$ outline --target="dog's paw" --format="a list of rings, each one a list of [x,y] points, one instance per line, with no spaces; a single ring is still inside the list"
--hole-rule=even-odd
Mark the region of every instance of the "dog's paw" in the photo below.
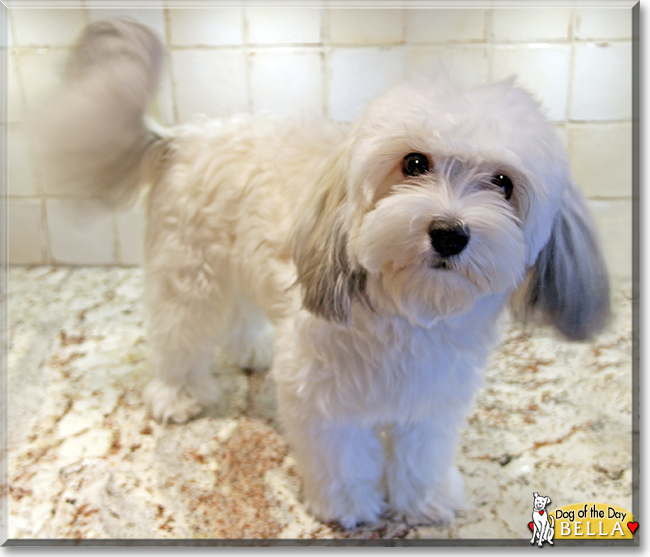
[[[391,488],[390,507],[393,520],[404,521],[410,525],[435,524],[448,524],[454,520],[456,512],[464,509],[463,482],[459,472],[455,468],[450,471],[447,481],[425,488],[411,484],[405,481],[399,482],[394,478]]]
[[[179,424],[184,423],[196,416],[202,411],[203,407],[200,401],[181,387],[172,386],[157,378],[150,382],[143,393],[143,397],[154,419],[161,423],[174,423]]]
[[[347,529],[352,529],[363,524],[373,524],[378,522],[385,509],[385,502],[379,489],[361,485],[342,487],[328,490],[327,496],[313,497],[307,497],[305,503],[308,511],[322,521],[326,523],[337,522]]]
[[[449,524],[454,520],[456,509],[445,505],[435,500],[431,500],[422,503],[407,510],[394,510],[390,516],[392,520],[399,522],[404,522],[411,526],[437,524]]]

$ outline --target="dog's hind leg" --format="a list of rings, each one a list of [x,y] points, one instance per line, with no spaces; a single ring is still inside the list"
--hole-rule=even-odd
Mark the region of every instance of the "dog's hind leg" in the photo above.
[[[206,276],[204,269],[180,267],[149,270],[147,282],[147,299],[151,329],[150,340],[150,361],[156,375],[145,390],[144,397],[154,418],[161,422],[183,423],[200,413],[204,404],[216,399],[218,392],[217,378],[211,372],[213,354],[219,332],[223,330],[229,311],[225,286],[214,276]]]
[[[219,341],[227,363],[243,369],[249,369],[258,371],[268,369],[271,365],[273,357],[274,327],[262,309],[257,306],[251,298],[243,293],[238,293],[232,306],[227,325]]]
[[[555,531],[554,530],[554,525],[555,521],[553,517],[549,515],[549,522],[547,528],[547,533],[546,540],[550,545],[554,545],[553,539]]]
[[[210,377],[212,353],[207,350],[195,353],[183,350],[175,350],[167,348],[157,350],[158,358],[152,358],[158,374],[148,385],[144,392],[144,397],[154,418],[158,421],[164,423],[183,423],[199,414],[203,408],[203,404],[216,397],[217,387],[215,380]]]

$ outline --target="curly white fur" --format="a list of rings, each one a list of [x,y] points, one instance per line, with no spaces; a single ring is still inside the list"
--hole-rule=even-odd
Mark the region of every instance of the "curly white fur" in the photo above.
[[[284,428],[303,477],[305,502],[317,517],[350,526],[376,520],[386,509],[415,523],[451,519],[462,503],[462,481],[453,461],[459,430],[481,381],[481,371],[496,340],[496,319],[511,298],[522,315],[538,311],[570,337],[585,338],[602,327],[609,307],[607,278],[591,222],[579,192],[571,180],[565,151],[532,97],[509,81],[461,92],[444,76],[434,82],[414,82],[395,88],[377,99],[350,130],[249,118],[181,126],[161,133],[145,126],[143,92],[152,93],[161,48],[148,30],[134,23],[117,21],[92,24],[72,56],[72,76],[53,102],[67,119],[65,144],[55,141],[63,118],[40,115],[50,156],[60,161],[83,140],[81,169],[87,174],[97,159],[103,195],[114,199],[133,198],[134,181],[149,185],[146,249],[147,303],[150,312],[152,363],[157,375],[144,394],[155,418],[162,421],[183,422],[198,414],[219,389],[211,372],[211,354],[218,344],[237,365],[259,368],[272,366]],[[432,229],[460,222],[471,236],[460,252],[447,256],[432,246]],[[405,156],[415,152],[429,160],[429,171],[410,176],[404,169]],[[514,189],[507,195],[494,181],[498,175],[507,175]],[[73,117],[80,92],[86,97],[83,122]],[[140,72],[116,72],[124,63]],[[133,170],[133,149],[142,156]]]

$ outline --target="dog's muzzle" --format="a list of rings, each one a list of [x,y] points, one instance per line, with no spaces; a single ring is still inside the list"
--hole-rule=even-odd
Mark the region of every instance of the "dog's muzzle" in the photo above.
[[[434,221],[429,228],[429,234],[432,246],[439,256],[446,258],[459,254],[467,245],[470,239],[470,232],[467,227],[458,222],[448,222],[442,223],[438,221]]]

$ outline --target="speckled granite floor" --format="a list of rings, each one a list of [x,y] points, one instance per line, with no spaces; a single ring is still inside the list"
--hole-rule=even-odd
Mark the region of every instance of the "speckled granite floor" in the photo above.
[[[138,269],[37,267],[8,269],[8,362],[9,410],[8,435],[9,539],[64,538],[237,538],[372,538],[522,540],[530,537],[527,525],[534,491],[551,496],[554,506],[587,501],[608,503],[632,510],[631,289],[618,289],[615,294],[615,319],[610,329],[590,345],[561,342],[549,331],[505,325],[504,336],[466,429],[457,457],[465,479],[468,506],[451,526],[415,527],[391,521],[349,532],[314,520],[304,510],[299,498],[299,480],[292,458],[275,422],[273,386],[265,375],[252,375],[214,363],[224,386],[223,397],[201,417],[185,425],[159,425],[148,417],[139,395],[148,378],[145,319],[141,302],[142,272]]]

